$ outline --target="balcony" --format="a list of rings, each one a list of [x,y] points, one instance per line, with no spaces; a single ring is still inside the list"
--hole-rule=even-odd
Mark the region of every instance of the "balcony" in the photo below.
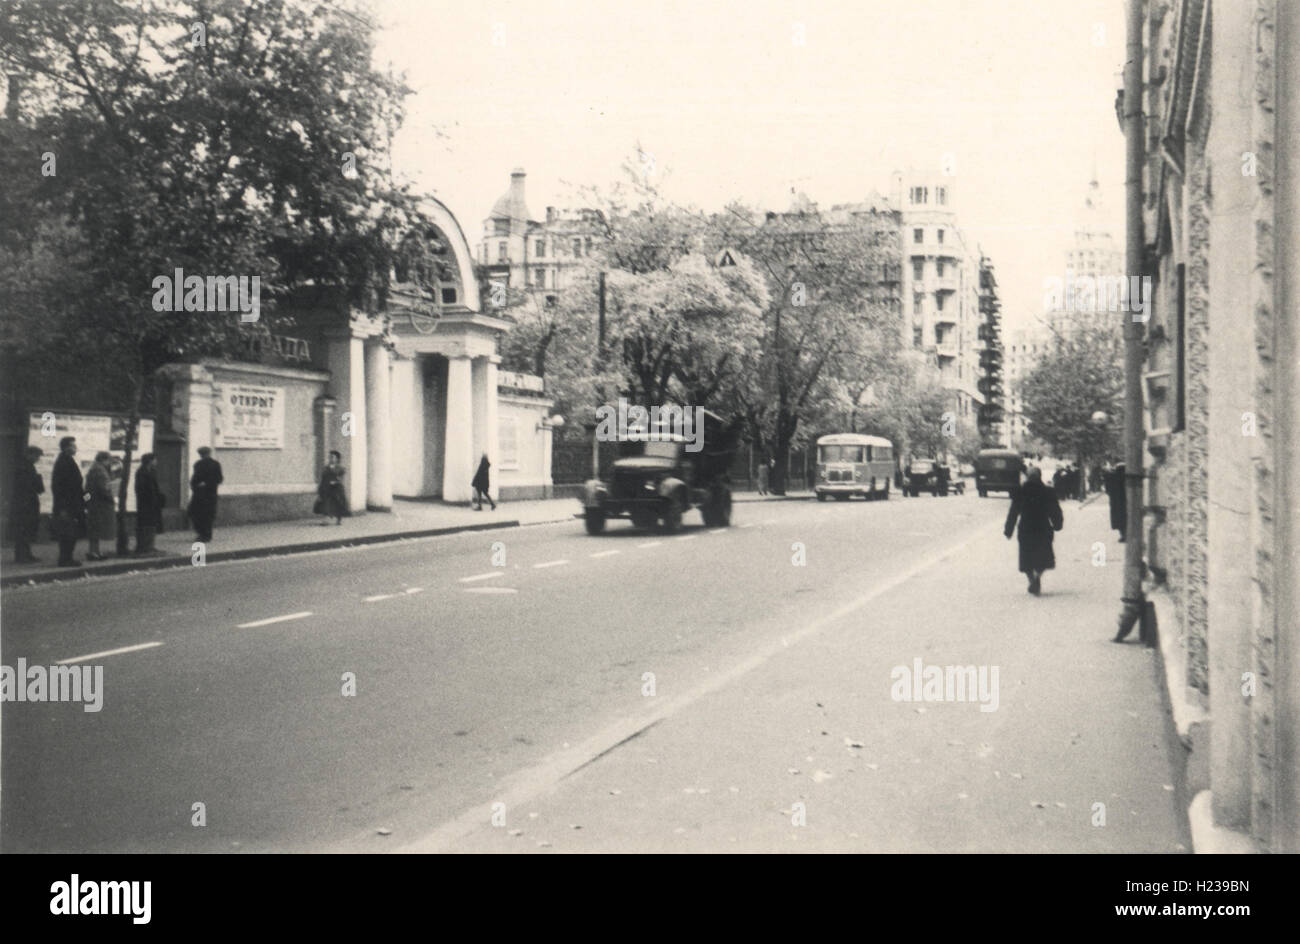
[[[956,305],[949,305],[946,309],[941,311],[937,310],[933,313],[933,321],[937,324],[949,324],[954,325],[958,324],[958,309]]]
[[[937,345],[936,350],[940,357],[954,358],[960,356],[960,348],[957,342],[945,340]]]
[[[960,280],[957,273],[946,270],[944,275],[931,278],[928,283],[928,287],[934,291],[955,292],[959,290],[960,286]]]

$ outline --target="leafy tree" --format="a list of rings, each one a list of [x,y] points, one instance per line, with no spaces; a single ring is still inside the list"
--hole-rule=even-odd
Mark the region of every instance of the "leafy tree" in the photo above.
[[[1076,458],[1082,463],[1118,450],[1118,430],[1122,428],[1123,398],[1123,378],[1119,333],[1104,327],[1081,325],[1066,333],[1057,335],[1050,350],[1021,382],[1024,411],[1035,437],[1046,443],[1056,456]],[[1100,426],[1091,419],[1096,412],[1106,413],[1109,421]]]
[[[270,299],[308,284],[368,307],[380,305],[401,237],[421,224],[415,198],[382,170],[385,149],[408,91],[398,78],[372,68],[372,28],[357,7],[290,0],[263,3],[106,0],[12,0],[0,14],[0,62],[10,77],[10,96],[19,95],[1,141],[4,178],[22,182],[6,199],[2,286],[10,286],[65,236],[51,232],[23,247],[34,219],[58,219],[74,229],[89,304],[42,303],[59,311],[58,327],[42,337],[66,342],[40,353],[19,337],[5,352],[18,366],[61,359],[66,378],[91,348],[110,366],[96,405],[129,411],[129,439],[133,439],[150,375],[165,362],[230,351],[240,342],[240,315],[155,311],[152,280],[180,268],[191,274],[257,276]],[[53,176],[41,173],[47,151],[57,162]],[[129,481],[123,476],[118,506],[124,509]],[[125,541],[124,518],[119,514],[119,548]]]
[[[880,362],[880,355],[889,349],[884,335],[897,333],[897,316],[882,285],[886,266],[896,264],[896,231],[892,221],[846,223],[830,219],[810,206],[794,213],[762,215],[738,204],[713,218],[709,233],[711,250],[729,249],[751,260],[768,282],[770,300],[764,309],[757,374],[737,392],[753,442],[763,451],[771,451],[776,461],[771,491],[783,495],[789,451],[805,435],[800,423],[821,414],[834,396],[834,378],[863,378],[862,367]]]

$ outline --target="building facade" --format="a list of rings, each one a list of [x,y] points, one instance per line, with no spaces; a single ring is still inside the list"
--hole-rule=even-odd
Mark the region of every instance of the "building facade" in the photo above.
[[[180,444],[182,457],[163,484],[168,494],[188,501],[188,473],[200,446],[213,445],[225,471],[221,512],[226,522],[292,518],[310,514],[317,478],[331,450],[341,452],[351,511],[391,511],[395,498],[432,498],[450,502],[469,502],[472,478],[482,455],[492,463],[492,495],[508,499],[551,496],[551,401],[545,397],[540,378],[499,372],[498,342],[510,323],[482,310],[471,250],[459,225],[446,206],[431,198],[421,207],[431,223],[424,235],[442,258],[441,277],[430,289],[399,282],[392,287],[384,310],[369,314],[306,291],[280,309],[292,318],[294,338],[273,338],[276,352],[292,352],[293,365],[216,361],[171,365],[161,371],[166,409],[159,427]]]
[[[526,292],[537,301],[551,300],[568,285],[567,272],[592,254],[603,235],[602,218],[599,211],[592,209],[561,210],[548,205],[544,220],[533,219],[527,205],[525,192],[526,174],[521,167],[511,173],[510,187],[496,202],[483,224],[478,256],[478,263],[488,285],[498,284],[515,293]]]
[[[1146,435],[1145,518],[1150,585],[1175,721],[1189,749],[1190,819],[1197,850],[1300,852],[1300,423],[1300,159],[1300,5],[1272,0],[1232,3],[1203,0],[1146,0],[1145,15],[1144,251],[1155,288],[1154,311],[1145,327],[1147,356],[1144,384]]]
[[[899,211],[902,261],[901,284],[904,344],[935,356],[942,386],[951,392],[953,408],[962,427],[975,428],[985,397],[979,388],[981,364],[980,254],[959,228],[954,199],[954,177],[942,175],[896,174],[894,181],[894,202]]]

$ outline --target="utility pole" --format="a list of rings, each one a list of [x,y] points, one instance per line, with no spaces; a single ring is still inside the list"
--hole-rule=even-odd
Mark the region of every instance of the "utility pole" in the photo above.
[[[606,314],[606,274],[603,270],[599,273],[598,282],[598,337],[596,367],[598,375],[603,370],[605,353]],[[592,479],[598,479],[600,471],[600,443],[596,436],[596,427],[593,427],[592,474]],[[599,391],[603,400],[603,386]]]
[[[1143,526],[1144,438],[1142,375],[1145,325],[1134,318],[1137,301],[1130,290],[1129,309],[1124,315],[1125,413],[1125,450],[1127,515],[1122,610],[1115,642],[1122,641],[1143,616],[1146,605],[1142,586],[1144,546]],[[1123,118],[1126,141],[1126,267],[1130,285],[1141,285],[1144,251],[1142,193],[1145,146],[1143,104],[1143,0],[1126,0],[1126,60],[1124,70]]]

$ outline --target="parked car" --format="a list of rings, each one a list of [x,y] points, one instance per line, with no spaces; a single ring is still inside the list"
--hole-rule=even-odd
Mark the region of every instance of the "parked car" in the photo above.
[[[624,456],[615,461],[608,481],[590,479],[584,486],[583,501],[586,532],[593,535],[602,533],[609,518],[629,518],[635,527],[648,529],[658,525],[666,534],[680,530],[684,513],[694,507],[700,510],[704,524],[710,527],[727,527],[731,521],[732,499],[728,469],[738,444],[738,432],[726,429],[720,417],[706,412],[703,447],[700,451],[687,451],[684,437],[665,433],[655,434],[653,441],[622,443]]]
[[[1005,449],[986,449],[979,452],[975,465],[975,474],[977,491],[980,497],[986,497],[989,492],[1004,491],[1009,494],[1020,485],[1025,462],[1017,451]]]

